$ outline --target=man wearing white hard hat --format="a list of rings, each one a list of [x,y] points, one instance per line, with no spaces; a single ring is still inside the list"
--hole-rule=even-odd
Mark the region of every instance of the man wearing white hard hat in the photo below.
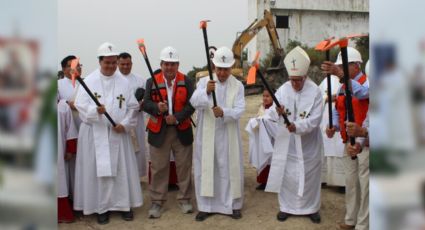
[[[158,90],[151,79],[147,80],[144,98],[144,111],[150,114],[147,126],[148,132],[148,142],[150,146],[151,172],[150,196],[152,204],[148,214],[150,218],[159,218],[163,210],[163,206],[167,198],[170,164],[170,154],[172,153],[175,159],[179,190],[177,196],[178,201],[181,211],[186,214],[194,212],[191,202],[192,194],[191,174],[192,168],[193,138],[192,125],[190,119],[195,110],[190,104],[189,100],[193,92],[193,84],[188,77],[178,71],[179,63],[179,56],[177,50],[172,47],[165,47],[160,54],[160,60],[161,72],[157,73],[154,77],[158,85]],[[161,101],[160,94],[164,101]]]
[[[361,64],[363,61],[360,52],[354,48],[350,47],[347,47],[347,53],[349,65],[349,73],[351,81],[352,88],[352,92],[357,98],[364,99],[369,97],[369,82],[366,77],[365,82],[358,80],[364,75],[361,69]],[[324,61],[321,66],[324,73],[328,73],[332,74],[340,79],[342,83],[344,75],[342,67],[342,61],[341,52],[337,55],[337,59],[335,63],[328,61]]]
[[[235,77],[231,75],[231,68],[235,62],[232,51],[226,47],[221,47],[214,53],[213,62],[215,66],[215,72],[211,81],[209,77],[200,78],[195,91],[190,101],[193,106],[197,109],[197,131],[195,140],[194,171],[195,190],[199,213],[195,216],[197,221],[203,221],[213,213],[218,213],[229,215],[234,219],[238,219],[242,217],[241,211],[243,203],[243,155],[239,125],[239,121],[245,110],[244,89],[243,85]],[[214,90],[218,106],[214,107],[212,95]]]
[[[347,118],[346,113],[345,90],[345,84],[342,84],[338,91],[333,114],[334,126],[331,130],[328,126],[326,133],[329,138],[332,138],[337,130],[339,130],[345,147],[343,162],[344,162],[346,192],[345,196],[346,208],[346,212],[344,222],[339,224],[339,229],[369,229],[369,150],[368,145],[363,148],[361,152],[347,151],[349,144],[349,137],[347,134],[346,126]],[[347,49],[350,82],[352,87],[352,103],[355,123],[361,126],[364,122],[368,113],[369,103],[369,86],[367,76],[362,72],[361,67],[362,59],[359,51],[349,46]],[[341,52],[339,53],[335,64],[325,61],[321,67],[324,73],[336,74],[341,80],[343,76]],[[357,156],[356,160],[351,159],[352,156]]]
[[[142,206],[143,198],[138,173],[136,158],[128,130],[135,128],[137,123],[136,113],[140,107],[132,91],[128,80],[117,72],[117,65],[118,55],[113,44],[106,42],[101,45],[98,50],[98,56],[100,67],[85,78],[85,83],[102,106],[97,106],[85,90],[80,89],[76,95],[75,105],[79,112],[82,120],[78,140],[76,165],[74,209],[83,211],[85,215],[96,213],[98,224],[105,224],[109,222],[109,211],[121,211],[123,220],[133,220],[132,208]],[[106,111],[117,125],[113,127],[105,116]]]
[[[280,210],[276,217],[280,221],[284,221],[291,215],[308,215],[313,223],[320,223],[321,219],[319,214],[320,206],[321,173],[322,135],[320,129],[323,107],[323,101],[321,92],[317,85],[306,76],[310,65],[310,60],[306,52],[298,46],[286,55],[284,61],[289,77],[289,81],[283,84],[277,91],[275,95],[282,107],[273,106],[276,108],[272,110],[271,116],[278,121],[280,127],[276,135],[274,149],[268,181],[265,191],[278,193],[278,198]],[[286,125],[281,114],[286,114],[290,124]]]

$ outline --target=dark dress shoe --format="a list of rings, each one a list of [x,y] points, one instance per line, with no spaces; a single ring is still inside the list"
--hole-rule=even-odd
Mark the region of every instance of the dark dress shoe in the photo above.
[[[126,221],[131,221],[135,218],[134,217],[132,210],[131,210],[127,212],[122,212],[121,215],[122,215],[122,219]]]
[[[321,222],[321,218],[319,212],[315,212],[317,213],[310,214],[309,217],[310,218],[312,222],[317,224]]]
[[[109,222],[109,212],[104,212],[106,213],[98,214],[97,216],[97,220],[98,224],[102,225],[110,223]]]
[[[179,189],[178,185],[176,184],[169,184],[168,187],[168,191],[171,191],[169,192],[174,191],[178,191]]]
[[[233,219],[238,219],[242,218],[242,215],[240,210],[233,210],[233,212],[231,216]]]
[[[266,184],[261,184],[257,186],[256,189],[256,190],[260,190],[264,191],[266,187]]]
[[[198,212],[198,213],[195,218],[196,221],[203,221],[208,218],[210,214],[206,212],[201,212],[202,211]]]
[[[277,220],[282,222],[287,220],[289,216],[289,214],[284,212],[282,212],[280,211],[277,215]]]
[[[83,216],[84,216],[82,211],[79,211],[75,210],[74,212],[74,216],[77,218],[83,218]]]

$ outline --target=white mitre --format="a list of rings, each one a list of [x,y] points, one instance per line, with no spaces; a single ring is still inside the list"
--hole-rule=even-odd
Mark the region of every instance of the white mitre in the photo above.
[[[308,55],[301,47],[297,46],[288,53],[285,58],[284,61],[285,66],[287,70],[289,76],[306,76],[311,61]]]

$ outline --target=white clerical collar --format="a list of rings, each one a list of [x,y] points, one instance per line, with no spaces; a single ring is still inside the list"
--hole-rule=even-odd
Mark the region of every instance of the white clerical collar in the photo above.
[[[120,74],[125,77],[128,78],[132,76],[132,75],[131,71],[130,73],[126,75],[119,71]]]
[[[115,79],[115,72],[113,75],[109,76],[107,76],[100,72],[100,76],[102,80],[108,81],[113,79],[114,77]]]

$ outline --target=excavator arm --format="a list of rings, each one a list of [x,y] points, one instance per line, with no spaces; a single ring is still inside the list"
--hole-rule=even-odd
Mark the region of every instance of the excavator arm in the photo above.
[[[245,47],[258,33],[261,29],[266,28],[273,47],[275,57],[281,57],[283,54],[283,50],[280,44],[279,39],[273,19],[273,15],[266,9],[264,12],[264,18],[260,20],[257,19],[246,28],[235,41],[233,45],[232,50],[234,54],[235,62],[234,68],[242,68],[242,52]]]

